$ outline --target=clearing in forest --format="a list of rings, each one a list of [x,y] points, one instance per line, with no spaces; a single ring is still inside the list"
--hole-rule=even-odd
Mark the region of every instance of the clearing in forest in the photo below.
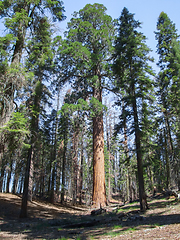
[[[171,239],[175,240],[180,239],[180,203],[174,198],[164,198],[160,195],[159,197],[148,199],[150,209],[143,213],[139,211],[139,203],[136,202],[122,206],[119,204],[112,204],[106,208],[106,212],[102,214],[93,216],[91,214],[92,209],[85,206],[74,206],[57,204],[53,205],[46,202],[38,201],[33,201],[28,204],[28,208],[29,218],[25,219],[19,219],[19,215],[21,202],[21,197],[11,194],[0,193],[0,239],[72,239],[90,240],[95,239],[146,239]]]

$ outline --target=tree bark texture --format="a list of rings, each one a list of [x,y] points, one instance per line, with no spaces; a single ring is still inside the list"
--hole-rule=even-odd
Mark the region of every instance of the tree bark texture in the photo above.
[[[135,140],[136,148],[137,162],[138,174],[139,190],[140,208],[143,212],[144,211],[148,208],[147,202],[146,195],[144,188],[144,184],[143,169],[142,155],[141,148],[141,139],[139,125],[137,109],[137,105],[135,95],[134,84],[132,87],[133,96],[134,96],[132,104],[133,106],[134,123],[135,127]]]
[[[27,206],[29,191],[29,181],[30,175],[31,163],[33,156],[33,149],[32,144],[30,148],[29,147],[28,156],[26,168],[26,173],[25,175],[24,186],[22,200],[20,215],[20,218],[26,218],[27,216]]]
[[[108,159],[108,202],[110,202],[111,198],[111,192],[112,194],[111,187],[111,154],[110,149],[111,151],[110,146],[110,142],[109,131],[109,127],[110,123],[108,126],[108,122],[107,115],[106,113],[106,133],[107,143]]]
[[[93,202],[93,206],[98,208],[103,207],[107,205],[106,195],[105,180],[104,156],[104,141],[103,120],[103,113],[99,113],[94,117],[93,118],[93,199],[92,197]],[[102,91],[100,87],[97,87],[93,89],[93,97],[95,97],[101,104],[102,102]]]
[[[61,193],[61,203],[64,203],[65,191],[65,176],[66,160],[66,153],[67,147],[66,143],[67,145],[67,139],[66,141],[67,137],[65,133],[64,138],[64,147],[63,152],[62,167],[62,178]]]

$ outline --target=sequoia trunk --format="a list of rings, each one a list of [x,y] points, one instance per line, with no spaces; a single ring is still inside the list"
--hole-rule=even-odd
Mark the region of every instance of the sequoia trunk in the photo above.
[[[96,113],[94,117],[93,118],[93,206],[98,208],[103,207],[107,205],[106,195],[105,180],[104,157],[104,142],[103,121],[103,114],[101,111],[100,113]],[[101,104],[102,102],[102,91],[101,87],[97,87],[100,85],[100,78],[96,88],[93,89],[93,97],[97,99]]]

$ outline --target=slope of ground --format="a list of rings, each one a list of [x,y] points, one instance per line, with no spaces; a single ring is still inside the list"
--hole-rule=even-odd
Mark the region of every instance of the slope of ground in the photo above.
[[[21,202],[21,198],[15,195],[11,194],[0,193],[0,239],[71,239],[87,240],[94,239],[146,239],[170,239],[175,240],[180,239],[180,203],[174,199],[170,199],[160,198],[150,199],[149,203],[150,209],[144,213],[139,212],[139,203],[128,204],[124,206],[116,205],[114,204],[106,208],[107,212],[97,216],[91,216],[91,209],[81,206],[82,207],[63,206],[59,204],[54,205],[39,201],[33,201],[29,203],[28,208],[29,218],[25,219],[18,219],[19,215]]]

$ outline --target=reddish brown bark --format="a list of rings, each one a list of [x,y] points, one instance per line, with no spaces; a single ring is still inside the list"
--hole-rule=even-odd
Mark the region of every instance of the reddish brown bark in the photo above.
[[[103,121],[103,114],[102,112],[100,113],[96,113],[96,116],[93,117],[93,200],[93,206],[97,208],[103,207],[107,205],[106,192],[105,183],[105,179],[104,158],[104,142]],[[101,87],[96,86],[93,90],[93,97],[95,97],[101,104],[102,102],[102,91]],[[100,85],[100,80],[99,78],[99,84],[97,85]]]

